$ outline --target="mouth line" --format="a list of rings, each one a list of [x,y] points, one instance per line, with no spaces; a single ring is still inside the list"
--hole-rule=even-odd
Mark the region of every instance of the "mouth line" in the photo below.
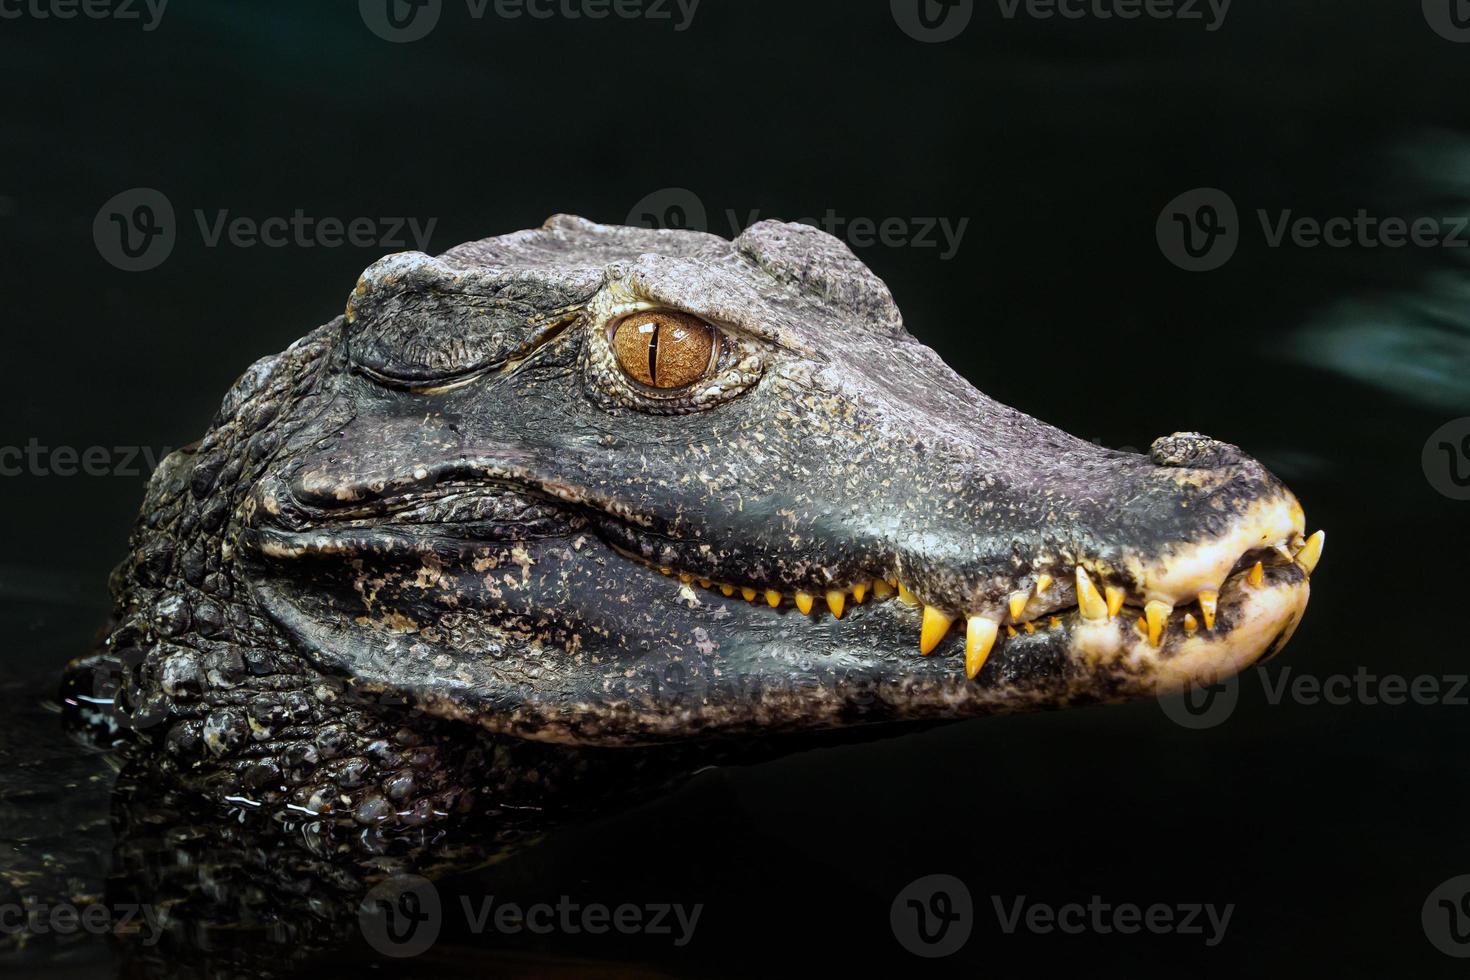
[[[1160,651],[1169,635],[1223,639],[1232,633],[1228,622],[1217,622],[1227,584],[1242,582],[1262,588],[1267,567],[1298,565],[1309,579],[1321,556],[1325,535],[1320,531],[1305,539],[1299,532],[1240,554],[1219,581],[1166,601],[1135,588],[1084,559],[1070,570],[1038,571],[1015,582],[1013,590],[997,599],[966,602],[911,590],[894,570],[851,581],[796,586],[751,578],[744,581],[677,561],[689,553],[689,542],[663,537],[608,510],[537,487],[509,482],[453,482],[420,487],[418,493],[381,496],[364,505],[332,510],[329,521],[318,523],[323,514],[304,508],[309,526],[298,532],[276,527],[257,527],[256,547],[268,558],[296,558],[311,554],[467,552],[477,544],[560,537],[586,529],[622,558],[673,580],[679,589],[700,588],[775,616],[793,609],[812,618],[828,614],[838,621],[855,606],[895,601],[920,611],[919,653],[933,654],[955,623],[964,620],[966,675],[974,679],[995,647],[1017,636],[1066,626],[1129,623],[1148,646]],[[538,523],[535,531],[523,520],[496,526],[507,515],[506,501],[514,503],[517,515],[533,514]]]

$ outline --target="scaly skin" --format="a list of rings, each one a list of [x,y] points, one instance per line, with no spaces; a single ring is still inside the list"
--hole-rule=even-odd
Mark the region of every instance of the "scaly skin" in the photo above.
[[[1280,648],[1301,618],[1321,539],[1304,546],[1302,509],[1280,482],[1234,447],[1191,433],[1160,439],[1147,456],[1099,449],[984,397],[905,331],[889,292],[839,241],[808,227],[763,221],[732,242],[699,233],[610,227],[558,216],[541,229],[463,245],[435,259],[415,252],[388,257],[364,272],[344,315],[246,371],[200,444],[171,456],[153,477],[128,556],[113,578],[117,622],[102,653],[76,665],[73,690],[117,686],[111,719],[142,733],[143,754],[195,792],[284,818],[389,835],[478,807],[600,798],[588,772],[618,769],[665,743],[723,746],[756,736],[1121,700],[1227,675]],[[648,308],[690,312],[718,328],[720,352],[708,375],[680,392],[649,392],[620,369],[608,333],[621,316]],[[1195,600],[1219,592],[1212,627]],[[918,654],[922,618],[932,654]]]

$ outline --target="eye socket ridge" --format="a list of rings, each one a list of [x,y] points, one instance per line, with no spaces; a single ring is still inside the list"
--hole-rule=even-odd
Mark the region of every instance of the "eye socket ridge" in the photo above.
[[[680,391],[708,377],[718,364],[721,348],[721,335],[717,328],[693,314],[674,310],[650,310],[631,314],[609,323],[608,337],[617,365],[627,379],[644,389],[664,394]]]

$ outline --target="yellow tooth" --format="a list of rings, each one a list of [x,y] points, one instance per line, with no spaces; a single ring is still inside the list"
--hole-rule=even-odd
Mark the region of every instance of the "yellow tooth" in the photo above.
[[[1050,586],[1054,580],[1052,576],[1043,572],[1037,576],[1035,587],[1035,592],[1039,595],[1045,592]]]
[[[1264,571],[1262,562],[1257,561],[1248,573],[1247,580],[1252,587],[1261,587],[1264,583]]]
[[[1206,630],[1213,630],[1216,618],[1218,602],[1218,592],[1213,590],[1199,592],[1198,599]]]
[[[1147,636],[1148,628],[1146,619],[1141,615],[1135,622],[1135,629],[1141,634]]]
[[[866,583],[853,586],[852,591],[854,601],[860,604],[863,602],[867,591]]]
[[[899,598],[908,605],[915,606],[921,605],[920,601],[900,582],[897,587]]]
[[[1049,619],[1049,627],[1054,629],[1061,626],[1061,621],[1059,617],[1055,616],[1051,616]]]
[[[1019,621],[1022,619],[1029,597],[1028,593],[1019,591],[1012,594],[1009,598],[1009,610],[1012,620]]]
[[[953,621],[952,617],[931,606],[925,606],[923,613],[920,642],[920,653],[926,655],[932,652],[947,633]]]
[[[814,603],[814,597],[807,593],[798,591],[795,596],[795,603],[799,610],[804,614],[810,614]]]
[[[728,584],[721,584],[719,587],[721,592],[727,597],[732,596],[735,590],[735,586]]]
[[[1325,542],[1325,531],[1319,530],[1310,536],[1301,550],[1295,555],[1295,560],[1306,570],[1309,575],[1313,573],[1320,560]]]
[[[677,576],[681,582],[688,585],[694,581],[693,575],[689,573],[681,573]]]
[[[1198,630],[1198,622],[1192,613],[1186,613],[1183,620],[1183,626],[1186,632],[1192,634]]]
[[[1083,618],[1090,620],[1105,620],[1108,614],[1107,605],[1088,574],[1080,565],[1076,569],[1076,578],[1079,608]]]
[[[1008,637],[1014,637],[1018,634],[1014,626],[1007,624],[1006,628],[1006,632]]]
[[[668,576],[672,574],[672,569],[667,567],[660,567],[659,570],[663,575]]]
[[[742,587],[741,590],[742,597],[747,601],[754,601],[757,596],[757,592],[755,589],[747,587]]]
[[[700,578],[699,582],[702,587],[707,589],[711,588],[712,582],[710,579],[704,578]]]
[[[1105,591],[1108,619],[1115,618],[1121,609],[1126,597],[1126,590],[1113,586],[1105,586]]]
[[[1028,621],[1023,624],[1024,631],[1028,634],[1034,634],[1036,628],[1033,622]]]
[[[1161,645],[1163,633],[1172,610],[1172,605],[1159,600],[1154,600],[1147,603],[1145,607],[1145,615],[1147,623],[1147,632],[1150,645],[1157,647]]]
[[[828,590],[825,594],[826,602],[829,609],[835,618],[841,618],[844,609],[846,596],[844,591],[836,590]]]
[[[780,593],[772,590],[766,590],[765,597],[768,605],[774,608],[779,606],[782,598]]]
[[[997,637],[998,622],[979,615],[968,617],[966,636],[966,676],[971,679],[975,678],[988,658]],[[949,624],[947,620],[944,625],[948,628]],[[926,609],[926,627],[928,622]]]
[[[876,599],[885,599],[892,595],[894,591],[892,587],[886,580],[880,579],[875,579],[872,583],[872,590]]]

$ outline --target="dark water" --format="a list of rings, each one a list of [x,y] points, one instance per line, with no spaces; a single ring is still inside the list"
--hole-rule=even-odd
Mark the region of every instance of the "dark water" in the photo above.
[[[148,454],[197,438],[229,382],[248,364],[337,313],[358,271],[391,246],[209,246],[194,214],[436,218],[429,249],[537,224],[556,210],[616,222],[658,188],[692,189],[717,233],[748,216],[970,219],[956,249],[860,243],[856,250],[893,286],[911,329],[990,395],[1085,437],[1135,447],[1173,429],[1197,429],[1246,447],[1287,480],[1330,540],[1305,623],[1285,656],[1240,680],[1237,704],[1221,724],[1190,731],[1155,704],[988,720],[706,773],[674,793],[557,832],[487,868],[440,881],[444,933],[422,958],[386,961],[349,927],[340,947],[311,952],[302,922],[231,927],[227,904],[161,959],[136,940],[88,936],[5,955],[0,971],[100,978],[204,968],[240,947],[304,976],[353,968],[413,976],[630,974],[734,976],[763,972],[1163,975],[1464,975],[1464,962],[1439,951],[1458,915],[1430,893],[1470,868],[1464,596],[1468,504],[1441,494],[1448,469],[1426,473],[1420,456],[1435,429],[1470,412],[1470,248],[1272,246],[1255,213],[1454,218],[1470,212],[1470,46],[1436,36],[1416,3],[1238,3],[1218,31],[1168,21],[1008,20],[983,2],[961,39],[922,45],[897,30],[887,4],[706,0],[687,31],[651,21],[472,20],[453,2],[429,39],[390,46],[367,32],[353,5],[174,1],[154,32],[114,20],[0,20],[0,246],[6,447],[41,446],[43,466],[0,479],[0,635],[4,635],[0,865],[13,876],[62,869],[75,889],[168,903],[196,883],[190,915],[233,890],[211,884],[210,870],[243,860],[116,814],[108,760],[69,741],[51,701],[60,665],[86,648],[105,619],[105,572],[122,554]],[[701,905],[692,941],[654,934],[475,934],[458,901]],[[1233,907],[1223,938],[1172,932],[1006,932],[1003,920],[1021,895],[1030,903]],[[1200,186],[1225,189],[1242,215],[1240,248],[1222,269],[1186,274],[1161,256],[1154,223],[1170,198]],[[148,272],[121,272],[99,255],[91,225],[104,201],[135,186],[162,190],[179,215],[178,240],[168,260]],[[953,956],[923,961],[903,949],[889,926],[890,903],[913,879],[942,872],[964,881],[974,901],[973,935]],[[55,447],[105,447],[110,476],[57,475]]]

